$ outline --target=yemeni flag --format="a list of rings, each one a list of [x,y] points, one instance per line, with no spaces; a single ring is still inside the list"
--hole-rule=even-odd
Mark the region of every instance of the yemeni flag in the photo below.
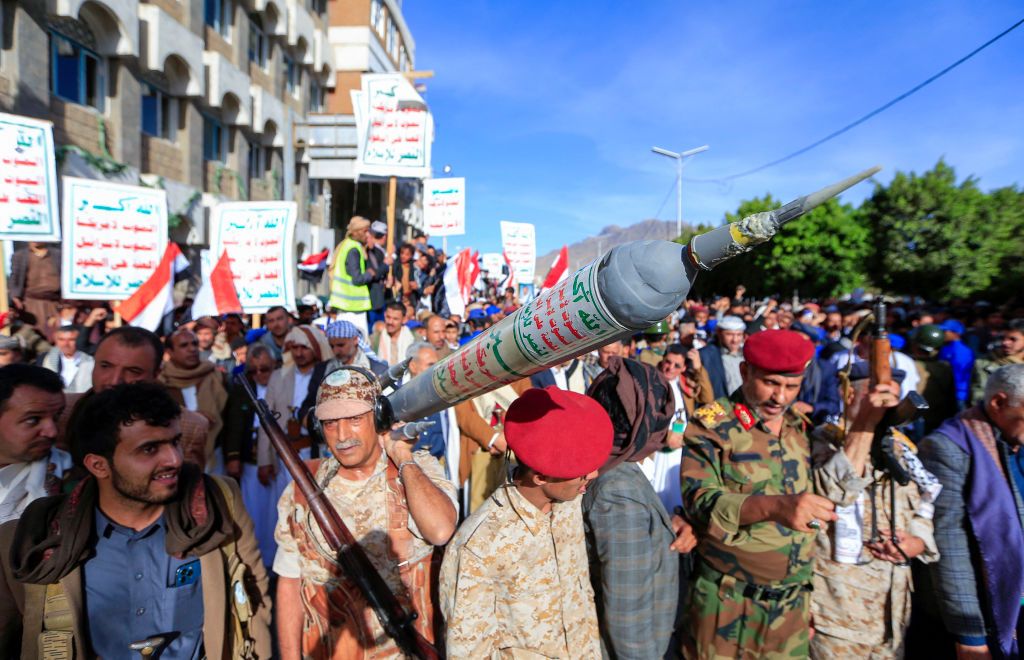
[[[116,310],[127,323],[155,332],[160,327],[164,317],[174,310],[172,293],[176,275],[187,269],[189,264],[176,243],[169,242],[160,263],[148,279],[127,299],[121,302]]]
[[[321,252],[311,255],[300,262],[297,266],[301,278],[314,283],[319,283],[327,267],[329,252],[329,248],[324,248]]]
[[[518,296],[518,283],[515,275],[515,271],[505,251],[503,250],[502,255],[504,259],[508,272],[507,276],[503,279],[499,285],[499,293],[503,293],[506,288],[511,287],[515,290]]]
[[[552,288],[568,277],[568,267],[569,259],[567,246],[563,245],[559,254],[553,263],[541,287],[541,291]]]
[[[445,294],[450,313],[461,317],[465,317],[465,309],[471,298],[474,287],[480,275],[478,253],[473,253],[468,248],[462,250],[453,260],[449,261],[444,274],[444,282]]]
[[[235,312],[239,313],[243,312],[234,284],[234,278],[230,265],[230,259],[225,249],[209,276],[208,280],[203,282],[197,293],[192,306],[191,319],[198,319],[204,316],[218,316]]]

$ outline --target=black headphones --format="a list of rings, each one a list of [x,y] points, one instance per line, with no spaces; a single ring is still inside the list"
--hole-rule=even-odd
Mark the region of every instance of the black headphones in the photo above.
[[[356,372],[364,376],[376,388],[376,394],[372,410],[375,429],[378,434],[389,432],[396,421],[392,405],[389,399],[381,394],[382,389],[378,377],[369,370],[362,367],[351,365],[343,365],[325,375],[324,380],[332,373],[341,370],[348,370]],[[318,438],[323,439],[323,432],[321,420],[316,416],[314,407],[313,413],[310,417],[312,428]]]

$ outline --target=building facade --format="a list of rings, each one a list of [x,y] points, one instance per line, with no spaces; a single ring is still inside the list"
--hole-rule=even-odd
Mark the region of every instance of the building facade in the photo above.
[[[311,114],[325,112],[327,98],[337,82],[337,70],[328,36],[328,5],[348,3],[313,0],[1,0],[0,5],[0,111],[52,121],[61,174],[165,188],[167,192],[172,239],[192,248],[193,257],[207,242],[209,209],[221,200],[297,201],[299,212],[295,246],[297,259],[334,244],[334,233],[325,212],[323,179],[310,176],[310,156],[298,133]],[[298,294],[306,293],[310,285],[302,283]]]
[[[310,113],[298,133],[306,148],[310,166],[310,176],[321,180],[331,224],[341,230],[353,215],[360,215],[373,220],[385,220],[388,200],[388,181],[362,178],[356,183],[354,169],[357,153],[357,134],[351,92],[361,88],[363,73],[412,73],[415,69],[415,42],[403,15],[401,0],[328,0],[328,44],[335,66],[335,85],[326,92],[323,113]],[[400,179],[397,186],[395,243],[411,238],[422,230],[422,182],[414,179]]]

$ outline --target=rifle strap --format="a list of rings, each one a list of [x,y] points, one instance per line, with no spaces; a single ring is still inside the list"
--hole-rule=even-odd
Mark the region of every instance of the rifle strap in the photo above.
[[[226,562],[229,589],[228,594],[231,604],[233,631],[232,639],[234,647],[232,657],[254,660],[256,656],[256,643],[247,626],[253,615],[253,610],[247,584],[252,580],[247,568],[237,551],[236,539],[232,537],[230,541],[219,548]],[[233,520],[235,513],[233,496],[227,484],[221,478],[211,477],[220,489],[227,505],[229,514]]]

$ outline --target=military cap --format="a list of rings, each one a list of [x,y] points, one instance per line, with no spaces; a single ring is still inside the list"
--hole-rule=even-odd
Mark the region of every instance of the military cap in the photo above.
[[[543,475],[554,478],[571,479],[587,475],[601,467],[611,453],[613,438],[613,426],[607,412],[593,399],[584,395],[550,386],[544,389],[532,388],[526,391],[510,405],[505,417],[505,436],[508,446],[522,464]]]
[[[377,398],[380,394],[378,385],[360,372],[352,369],[340,369],[329,374],[320,385],[317,392],[315,414],[318,419],[325,420],[354,417],[373,410]]]
[[[765,372],[788,375],[801,375],[814,355],[814,344],[802,333],[790,330],[766,330],[751,335],[744,344],[743,352],[745,361],[755,367]]]

